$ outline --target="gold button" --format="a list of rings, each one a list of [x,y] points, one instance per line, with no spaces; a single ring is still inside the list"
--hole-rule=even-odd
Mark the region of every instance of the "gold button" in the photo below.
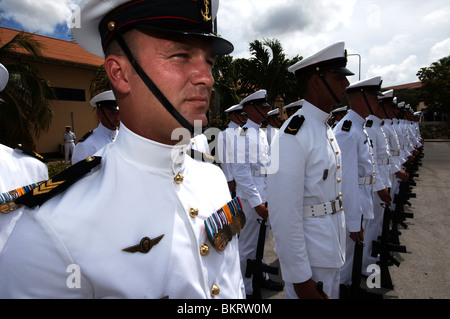
[[[198,213],[198,209],[196,208],[192,208],[192,206],[189,210],[189,213],[190,217],[194,218],[197,217]]]
[[[340,177],[339,179],[338,177],[337,182],[340,183],[341,181]]]
[[[184,178],[182,174],[178,173],[175,177],[174,180],[176,184],[178,184],[182,183]]]
[[[339,151],[334,152],[336,153],[337,156],[339,153]]]
[[[337,167],[337,169],[340,169],[341,167],[342,166],[338,164]]]
[[[214,297],[218,296],[220,292],[220,288],[217,285],[213,284],[211,288],[211,296]]]
[[[334,140],[334,138],[330,138],[330,141],[333,142]]]
[[[208,245],[206,244],[202,244],[200,248],[200,252],[201,256],[205,256],[209,254],[210,249]]]

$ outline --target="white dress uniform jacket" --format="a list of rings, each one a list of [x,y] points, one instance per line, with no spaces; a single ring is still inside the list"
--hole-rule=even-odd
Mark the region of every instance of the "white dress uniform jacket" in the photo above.
[[[171,298],[211,298],[213,294],[219,298],[242,298],[242,280],[239,267],[238,240],[234,237],[223,252],[217,251],[209,242],[203,221],[231,199],[224,176],[218,167],[208,163],[198,162],[186,155],[183,147],[174,147],[158,143],[138,136],[122,125],[117,141],[106,146],[101,164],[59,196],[51,199],[38,208],[25,210],[0,257],[0,297],[17,298],[159,298],[167,296]],[[121,251],[122,249],[139,244],[143,237],[155,238],[161,235],[165,236],[147,253]],[[80,287],[75,287],[70,281],[73,269],[79,269]]]
[[[44,181],[48,179],[48,170],[46,165],[42,162],[30,156],[18,151],[4,145],[0,144],[0,193],[4,193],[28,185]],[[0,251],[1,251],[14,227],[16,222],[21,216],[23,208],[21,208],[0,216]]]
[[[328,115],[305,100],[302,108],[284,123],[277,138],[273,141],[272,146],[274,150],[279,149],[279,162],[278,171],[268,175],[268,193],[269,215],[275,242],[275,250],[279,257],[282,275],[285,281],[291,283],[303,282],[311,278],[313,273],[310,267],[339,268],[343,265],[345,258],[345,223],[343,211],[338,209],[337,213],[314,217],[306,217],[305,210],[312,205],[324,204],[335,200],[339,197],[341,190],[341,159],[340,150],[331,129],[327,124]],[[291,119],[298,115],[303,115],[305,119],[297,134],[293,135],[284,132]]]
[[[349,110],[334,129],[334,132],[342,152],[342,160],[343,174],[342,181],[343,205],[345,213],[345,219],[348,232],[359,232],[361,228],[366,229],[369,220],[374,219],[373,202],[373,188],[376,176],[375,168],[375,164],[370,141],[364,127],[365,119],[352,110]],[[354,251],[354,241],[348,238],[346,249],[346,261],[341,270],[340,279],[342,284],[350,285],[351,279]],[[351,123],[350,129],[347,123]]]
[[[115,141],[120,130],[111,130],[107,128],[101,123],[99,123],[98,127],[92,131],[92,133],[86,140],[78,142],[75,147],[73,152],[72,159],[72,165],[80,161],[85,159],[87,157],[96,153],[96,151],[108,144]]]

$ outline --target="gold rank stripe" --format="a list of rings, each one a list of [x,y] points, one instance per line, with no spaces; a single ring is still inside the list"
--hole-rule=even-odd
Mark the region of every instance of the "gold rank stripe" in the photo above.
[[[65,182],[66,181],[53,182],[52,179],[51,179],[46,182],[42,184],[37,188],[33,189],[33,195],[39,195],[44,194],[49,192],[53,189],[57,187],[59,185]]]

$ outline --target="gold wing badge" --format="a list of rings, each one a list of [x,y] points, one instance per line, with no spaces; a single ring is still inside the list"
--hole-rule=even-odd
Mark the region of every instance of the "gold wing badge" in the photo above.
[[[209,8],[210,6],[210,1],[208,0],[204,0],[205,10],[201,10],[201,13],[205,22],[210,21],[212,18],[211,13]]]
[[[138,252],[147,254],[153,247],[153,246],[157,245],[164,236],[164,234],[153,239],[146,237],[142,238],[139,244],[137,245],[131,246],[127,248],[122,249],[122,251],[124,251],[132,253]]]

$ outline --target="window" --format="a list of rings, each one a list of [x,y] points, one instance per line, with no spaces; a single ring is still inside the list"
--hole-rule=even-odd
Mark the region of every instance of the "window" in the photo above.
[[[86,101],[85,90],[81,89],[74,89],[66,88],[54,87],[55,97],[56,95],[56,100],[77,101],[82,101],[82,102]]]

